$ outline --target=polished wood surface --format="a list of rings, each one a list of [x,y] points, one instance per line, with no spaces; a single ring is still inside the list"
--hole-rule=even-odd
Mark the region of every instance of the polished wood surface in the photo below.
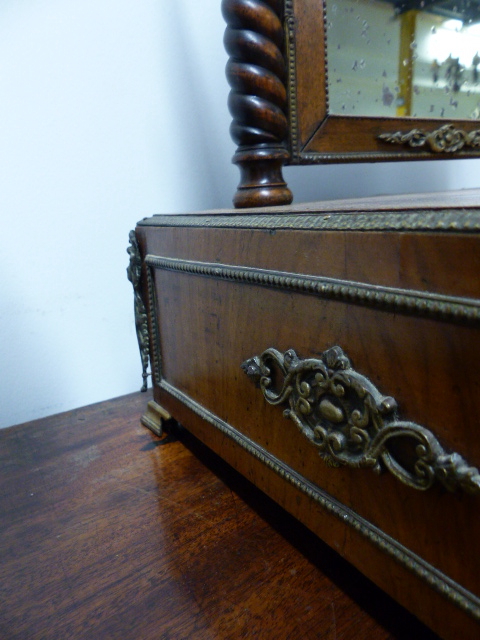
[[[161,440],[139,424],[149,395],[139,393],[0,431],[0,538],[1,560],[0,637],[5,640],[58,639],[72,638],[164,640],[257,638],[277,640],[298,638],[336,640],[434,639],[435,636],[241,476],[183,429],[173,429]]]

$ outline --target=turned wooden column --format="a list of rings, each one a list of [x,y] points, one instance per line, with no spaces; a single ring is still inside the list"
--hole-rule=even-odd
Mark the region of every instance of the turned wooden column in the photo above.
[[[238,148],[232,161],[239,166],[241,176],[237,191],[233,200],[234,206],[240,208],[289,204],[292,200],[292,195],[282,176],[282,167],[289,158],[287,146],[288,126],[287,111],[286,68],[284,56],[284,30],[282,22],[283,0],[222,0],[222,11],[227,24],[224,40],[226,50],[230,57],[226,69],[227,78],[231,88],[228,104],[233,120],[230,130],[231,135]]]

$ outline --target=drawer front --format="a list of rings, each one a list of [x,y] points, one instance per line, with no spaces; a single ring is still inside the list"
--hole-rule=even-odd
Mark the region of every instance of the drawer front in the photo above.
[[[477,426],[479,403],[477,364],[480,360],[479,320],[480,315],[474,274],[478,252],[475,235],[416,234],[283,231],[168,228],[139,228],[137,232],[147,267],[155,382],[162,398],[167,394],[202,418],[211,428],[282,479],[285,484],[305,494],[342,525],[330,534],[319,526],[320,536],[369,574],[353,540],[359,534],[393,563],[407,569],[414,579],[441,594],[475,625],[480,618],[479,552],[480,448]],[[372,569],[370,576],[401,600],[402,584],[388,585],[396,571],[380,578],[383,569]],[[415,609],[408,598],[402,600],[422,618],[422,603]],[[456,287],[455,260],[463,275]],[[462,255],[459,245],[469,246]]]

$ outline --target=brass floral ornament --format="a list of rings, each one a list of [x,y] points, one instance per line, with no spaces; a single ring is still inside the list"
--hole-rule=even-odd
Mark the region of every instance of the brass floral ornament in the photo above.
[[[324,352],[319,358],[300,359],[291,348],[283,354],[272,348],[244,362],[242,367],[246,374],[259,385],[267,402],[273,405],[289,404],[284,413],[317,448],[322,459],[331,467],[347,466],[351,468],[370,468],[377,473],[387,470],[403,483],[416,489],[425,490],[438,481],[451,492],[458,488],[470,494],[480,494],[480,475],[478,469],[470,467],[458,453],[447,453],[429,430],[412,422],[400,421],[397,417],[397,404],[394,398],[382,395],[368,379],[353,369],[349,360],[340,347],[336,346]],[[407,455],[402,445],[408,445]]]
[[[133,286],[134,292],[134,309],[136,330],[142,365],[142,374],[143,382],[141,390],[143,392],[147,391],[148,368],[150,352],[148,326],[148,321],[146,307],[142,295],[141,281],[142,275],[142,260],[137,240],[134,231],[130,231],[129,236],[130,246],[126,249],[130,257],[130,262],[127,268],[127,276]]]
[[[480,148],[480,130],[476,130],[469,132],[459,129],[452,124],[447,124],[431,132],[427,132],[420,129],[414,129],[408,132],[398,132],[381,134],[377,137],[383,141],[395,144],[407,145],[411,147],[421,147],[428,146],[431,151],[438,153],[453,153],[458,151],[465,147]]]

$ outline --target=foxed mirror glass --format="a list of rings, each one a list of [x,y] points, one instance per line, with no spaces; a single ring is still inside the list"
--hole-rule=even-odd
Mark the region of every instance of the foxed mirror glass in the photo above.
[[[380,0],[326,0],[326,29],[329,108],[331,114],[401,117],[408,116],[425,118],[476,119],[480,118],[480,17],[477,2],[429,2],[424,0],[406,5]]]
[[[480,0],[392,0],[285,0],[286,21],[290,26],[287,36],[290,77],[290,118],[292,125],[292,142],[293,162],[310,162],[417,159],[463,156],[476,158],[480,152]]]

